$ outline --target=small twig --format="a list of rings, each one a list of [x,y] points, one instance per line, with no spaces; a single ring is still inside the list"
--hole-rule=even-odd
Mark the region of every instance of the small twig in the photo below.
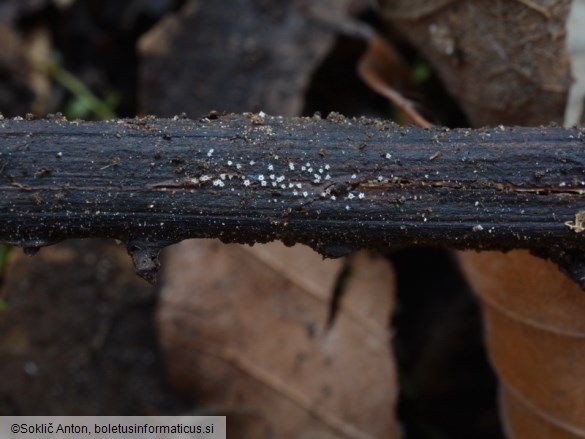
[[[388,99],[401,110],[418,126],[424,128],[430,128],[434,125],[426,120],[415,108],[412,102],[405,98],[398,92],[390,87],[373,71],[367,69],[364,65],[360,64],[358,71],[361,78],[365,82],[374,90]]]
[[[368,41],[368,48],[366,52],[359,61],[357,70],[360,77],[368,86],[381,95],[387,98],[397,107],[401,110],[417,125],[424,128],[429,128],[434,126],[422,116],[418,112],[411,101],[403,97],[401,93],[397,90],[397,84],[401,82],[405,82],[404,77],[407,77],[407,70],[399,55],[392,48],[380,35],[373,33]]]
[[[331,114],[329,118],[285,118],[246,114],[189,120],[152,118],[98,122],[68,122],[64,120],[2,120],[0,129],[0,242],[22,246],[31,254],[40,247],[70,238],[103,237],[125,241],[140,275],[154,281],[161,247],[188,238],[216,237],[226,242],[254,243],[280,239],[288,244],[303,243],[332,258],[360,248],[386,249],[391,246],[421,245],[469,249],[544,249],[569,271],[580,265],[585,244],[581,214],[585,209],[585,174],[584,135],[579,129],[545,128],[508,128],[452,130],[401,127],[389,122]],[[585,271],[576,279],[585,286]]]

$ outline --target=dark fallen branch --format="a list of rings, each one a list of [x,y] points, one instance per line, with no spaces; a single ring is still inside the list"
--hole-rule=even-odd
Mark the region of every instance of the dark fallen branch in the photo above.
[[[474,130],[423,129],[399,127],[387,122],[365,119],[346,119],[338,115],[327,118],[280,118],[261,115],[233,115],[197,120],[151,118],[88,123],[59,120],[0,120],[0,241],[25,247],[29,251],[69,238],[108,237],[126,242],[139,274],[151,280],[155,278],[160,248],[187,238],[219,238],[225,242],[255,243],[278,239],[288,244],[303,243],[332,258],[359,248],[381,249],[415,245],[477,250],[527,248],[554,259],[584,285],[581,256],[585,241],[585,134],[576,129],[546,128],[501,128]]]

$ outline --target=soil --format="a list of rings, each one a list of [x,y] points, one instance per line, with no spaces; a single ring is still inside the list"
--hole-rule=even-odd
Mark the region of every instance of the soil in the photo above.
[[[113,241],[82,240],[66,242],[44,249],[33,258],[25,257],[20,249],[12,251],[1,295],[6,305],[0,315],[0,373],[4,378],[0,383],[0,414],[5,415],[148,415],[184,412],[192,405],[187,399],[172,393],[165,381],[158,347],[153,315],[156,307],[156,293],[155,288],[136,276],[124,247],[116,245]]]

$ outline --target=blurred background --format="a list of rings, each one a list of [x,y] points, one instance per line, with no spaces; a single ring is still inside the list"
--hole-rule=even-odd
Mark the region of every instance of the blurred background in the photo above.
[[[25,257],[20,249],[0,248],[0,415],[76,415],[227,414],[230,437],[271,438],[399,437],[414,438],[503,438],[497,403],[497,380],[485,353],[480,306],[453,253],[443,249],[395,249],[384,254],[361,252],[343,259],[324,261],[310,249],[274,244],[246,247],[209,241],[187,241],[165,250],[162,279],[155,288],[136,276],[124,246],[108,241],[69,241],[42,250],[35,258]],[[204,117],[212,112],[260,112],[287,116],[339,113],[349,116],[375,117],[424,126],[467,127],[502,124],[534,125],[580,119],[582,95],[573,85],[569,64],[570,52],[565,39],[571,1],[509,1],[229,0],[219,2],[167,0],[0,0],[0,112],[6,117],[40,117],[59,112],[69,119],[97,120],[140,115]]]

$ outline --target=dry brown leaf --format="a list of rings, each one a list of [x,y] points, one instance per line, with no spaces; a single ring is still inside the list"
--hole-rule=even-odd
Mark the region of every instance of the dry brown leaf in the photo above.
[[[220,2],[190,2],[180,11],[163,20],[140,39],[138,47],[142,58],[140,76],[141,110],[149,114],[170,116],[183,111],[194,117],[206,114],[212,110],[241,112],[246,111],[263,111],[270,114],[297,115],[302,112],[304,92],[313,72],[326,55],[334,42],[335,34],[332,30],[315,22],[306,14],[298,0],[283,0],[277,2],[227,0]],[[317,5],[336,14],[347,9],[348,0],[311,0]]]
[[[240,436],[294,438],[326,433],[351,438],[398,437],[398,428],[393,414],[397,395],[396,373],[389,350],[388,317],[392,302],[393,275],[388,265],[365,254],[355,256],[355,271],[361,279],[349,280],[335,325],[329,331],[325,330],[329,309],[329,302],[340,268],[340,261],[322,261],[320,256],[304,247],[285,248],[280,242],[251,248],[210,241],[187,241],[167,250],[165,264],[165,279],[158,318],[162,344],[171,380],[175,386],[195,394],[202,407],[215,407],[233,421]]]
[[[436,13],[445,7],[453,3],[455,0],[412,0],[408,1],[394,0],[379,0],[381,9],[384,15],[395,20],[418,20],[428,15]]]
[[[511,438],[585,438],[585,382],[583,378],[583,366],[585,362],[585,296],[578,285],[561,273],[554,264],[533,256],[525,251],[516,251],[505,254],[495,252],[465,253],[460,256],[466,273],[485,305],[486,335],[491,359],[498,372],[503,388],[502,398],[506,427]]]
[[[438,72],[450,93],[457,98],[474,126],[506,124],[531,125],[547,124],[551,121],[562,123],[571,77],[565,39],[565,26],[571,0],[501,0],[495,1],[473,0],[437,0],[427,1],[397,0],[379,0],[382,14],[424,54]]]
[[[500,391],[500,400],[502,409],[511,421],[506,423],[506,429],[508,433],[508,437],[512,439],[516,438],[521,439],[527,437],[531,439],[582,439],[584,436],[578,432],[573,432],[565,425],[558,425],[547,418],[544,414],[540,413],[532,407],[526,404],[515,395],[511,394],[508,389],[504,387]]]

